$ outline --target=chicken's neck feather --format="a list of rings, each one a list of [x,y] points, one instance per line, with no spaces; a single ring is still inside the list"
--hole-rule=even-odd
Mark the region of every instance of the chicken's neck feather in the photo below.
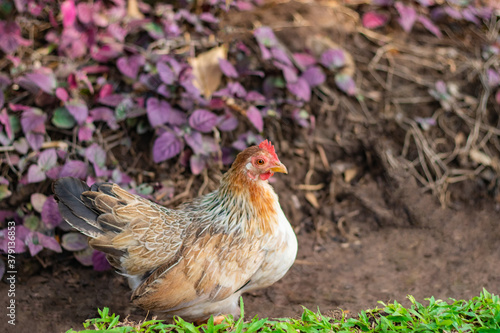
[[[236,172],[229,172],[225,174],[221,181],[220,188],[206,196],[204,202],[208,205],[205,207],[217,217],[217,223],[225,224],[226,230],[230,232],[235,231],[241,231],[246,233],[259,234],[272,234],[277,226],[279,205],[278,201],[278,197],[269,183],[260,179],[254,180],[250,179],[244,172],[238,172],[234,170]]]

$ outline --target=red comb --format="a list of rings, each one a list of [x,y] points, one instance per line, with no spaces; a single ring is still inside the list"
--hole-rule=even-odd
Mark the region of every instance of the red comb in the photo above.
[[[279,160],[274,147],[271,143],[271,142],[266,139],[259,144],[259,148],[262,149],[266,150],[277,160]]]

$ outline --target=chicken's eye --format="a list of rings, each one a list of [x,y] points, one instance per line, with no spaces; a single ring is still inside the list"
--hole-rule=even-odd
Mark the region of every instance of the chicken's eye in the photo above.
[[[258,165],[262,165],[266,162],[262,159],[258,159],[257,162]]]

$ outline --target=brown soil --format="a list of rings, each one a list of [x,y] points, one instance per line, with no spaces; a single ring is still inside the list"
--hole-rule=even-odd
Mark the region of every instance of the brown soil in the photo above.
[[[277,175],[274,185],[284,209],[296,231],[299,241],[299,253],[295,264],[283,279],[271,287],[244,296],[246,316],[274,317],[297,316],[302,312],[301,305],[325,313],[340,308],[351,313],[376,306],[379,300],[386,302],[393,300],[407,304],[405,298],[409,293],[421,302],[430,295],[440,299],[469,298],[479,294],[483,287],[495,294],[500,294],[500,224],[498,220],[499,206],[489,193],[482,181],[472,179],[446,189],[444,201],[439,191],[427,192],[408,171],[391,167],[387,157],[389,151],[398,156],[404,141],[405,132],[389,120],[391,108],[383,109],[386,96],[416,96],[424,87],[413,87],[411,83],[394,77],[394,91],[380,91],[379,103],[368,104],[368,115],[352,100],[338,93],[330,101],[315,97],[311,103],[311,110],[317,117],[317,128],[313,136],[287,122],[269,124],[266,132],[279,146],[278,153],[290,172],[288,176]],[[130,292],[124,278],[111,271],[97,272],[79,265],[68,252],[51,257],[50,265],[43,269],[36,260],[23,260],[16,287],[17,323],[15,330],[3,320],[0,324],[0,332],[61,332],[70,328],[81,329],[83,320],[97,316],[97,308],[109,307],[112,312],[136,320],[146,318],[146,312],[129,305]],[[343,7],[286,2],[266,7],[251,14],[233,14],[226,23],[242,38],[250,37],[249,33],[239,33],[257,22],[273,27],[282,41],[292,50],[301,48],[309,37],[315,34],[327,35],[352,53],[364,78],[358,80],[367,92],[371,78],[366,65],[374,55],[375,44],[355,31],[357,22],[350,18],[351,12]],[[394,25],[393,37],[406,45],[432,43],[451,44],[459,50],[469,47],[474,48],[474,38],[466,37],[455,43],[451,37],[440,41],[421,30],[408,35],[400,33]],[[415,108],[405,104],[406,112],[418,115],[432,114],[432,102]],[[303,184],[311,185],[322,184],[320,189],[303,190]],[[420,72],[426,78],[440,79],[436,73]],[[202,181],[198,180],[190,191],[195,196]],[[7,284],[0,283],[0,294],[7,294]],[[217,171],[212,171],[209,177],[216,178]]]

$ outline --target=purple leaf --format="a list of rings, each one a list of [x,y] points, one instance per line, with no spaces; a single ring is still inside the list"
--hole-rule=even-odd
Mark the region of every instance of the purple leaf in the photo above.
[[[12,128],[10,119],[6,109],[4,107],[0,113],[0,122],[3,126],[8,138],[11,140],[14,138]],[[3,92],[0,92],[0,96],[4,97],[3,96]],[[1,109],[1,105],[0,107]]]
[[[304,68],[314,65],[317,63],[316,58],[306,53],[294,53],[293,56],[298,65]]]
[[[104,96],[100,98],[99,98],[98,102],[105,105],[113,107],[116,107],[126,99],[126,97],[122,95],[118,94],[112,94]]]
[[[238,119],[230,112],[226,112],[225,115],[219,117],[218,120],[219,122],[217,126],[219,130],[228,132],[236,129],[238,125]]]
[[[277,40],[272,29],[270,27],[264,26],[259,28],[255,29],[254,34],[255,37],[259,43],[267,47],[272,47],[276,45],[277,45]]]
[[[208,12],[204,12],[199,15],[200,20],[201,20],[208,23],[212,23],[214,24],[219,23],[219,21],[213,14]]]
[[[132,55],[134,56],[126,57],[121,57],[116,61],[117,66],[121,73],[130,78],[135,79],[136,79],[137,76],[140,68],[141,67],[143,66],[145,62],[145,58],[141,55]]]
[[[401,17],[397,20],[405,32],[410,32],[414,24],[417,19],[417,15],[416,11],[413,7],[407,6],[402,3],[398,1],[394,5],[398,12],[400,16]]]
[[[147,101],[146,105],[146,109],[148,117],[149,122],[152,127],[157,127],[167,123],[172,113],[172,108],[168,102],[152,97],[150,97]]]
[[[304,78],[300,78],[294,83],[289,83],[286,85],[288,90],[297,97],[305,101],[309,101],[311,97],[311,89],[309,85],[305,79]]]
[[[194,175],[198,175],[199,174],[203,171],[206,166],[206,162],[205,158],[201,155],[192,155],[190,158],[190,167],[191,171]]]
[[[475,16],[484,20],[490,20],[492,17],[494,11],[496,8],[496,10],[500,9],[500,6],[497,5],[494,9],[493,7],[495,6],[476,6],[469,4],[468,9],[469,9],[473,12]]]
[[[104,168],[106,164],[106,153],[97,143],[93,143],[92,145],[85,149],[85,157],[91,162],[95,164],[101,168]]]
[[[209,132],[213,129],[217,122],[217,116],[211,112],[207,110],[202,109],[198,109],[193,112],[189,119],[189,125],[193,128],[199,131],[204,133]]]
[[[479,25],[480,22],[476,16],[474,12],[472,7],[468,7],[468,8],[463,9],[462,14],[464,18],[465,19],[470,22],[475,23],[473,24]]]
[[[278,62],[274,62],[274,63],[278,68],[282,69],[283,75],[287,83],[292,83],[296,82],[298,78],[297,73],[297,69],[293,66],[289,66],[282,64]]]
[[[455,8],[450,6],[445,6],[443,10],[447,15],[454,19],[459,20],[463,17],[461,13],[458,9]]]
[[[59,225],[63,220],[59,212],[58,205],[53,196],[49,196],[45,201],[42,208],[41,217],[43,223],[50,229],[51,229]]]
[[[495,87],[499,85],[500,85],[500,73],[497,71],[491,68],[488,68],[487,72],[488,84],[491,87]]]
[[[244,140],[238,140],[234,142],[233,141],[232,147],[240,151],[242,151],[247,148],[248,145],[247,144]]]
[[[16,225],[15,228],[15,234],[16,236],[14,242],[14,252],[17,253],[22,253],[26,251],[26,246],[25,242],[26,238],[31,232],[29,229],[22,225]],[[4,253],[8,253],[7,241],[2,242],[1,240],[2,236],[6,239],[7,234],[7,229],[2,229],[4,230],[0,230],[0,248]]]
[[[439,38],[443,37],[442,36],[442,34],[439,28],[428,18],[422,15],[419,15],[418,17],[418,21],[423,24],[425,28]]]
[[[42,147],[44,140],[44,136],[45,135],[32,132],[30,132],[26,134],[26,139],[33,150],[37,151]]]
[[[86,104],[83,100],[79,99],[72,99],[65,103],[66,108],[69,112],[75,119],[79,125],[83,124],[86,120],[88,116],[88,108]]]
[[[76,8],[73,0],[65,0],[61,5],[61,12],[63,19],[63,27],[66,27],[73,26],[75,22],[76,18]]]
[[[171,111],[171,113],[169,119],[168,118],[168,123],[172,125],[180,126],[185,124],[187,120],[187,117],[185,113],[177,109],[173,108]]]
[[[62,166],[57,166],[53,168],[46,172],[47,177],[48,177],[55,180],[55,179],[59,178],[59,175],[62,168]]]
[[[235,96],[239,98],[244,98],[246,95],[247,94],[245,88],[238,82],[231,82],[229,83],[228,83],[227,87],[231,95]]]
[[[68,101],[69,96],[67,90],[61,87],[59,87],[58,89],[57,87],[55,94],[58,99],[64,102]]]
[[[343,50],[341,49],[328,49],[328,50],[324,52],[321,56],[320,62],[326,67],[332,70],[338,68],[343,67],[345,64],[345,55]]]
[[[193,150],[194,154],[202,154],[204,153],[203,146],[203,138],[201,133],[196,131],[192,131],[192,132],[184,136],[184,138],[186,142],[192,150]]]
[[[249,91],[246,97],[246,101],[251,102],[265,102],[266,100],[266,99],[263,95],[256,91]]]
[[[153,147],[153,158],[155,163],[161,162],[171,158],[177,155],[182,151],[183,147],[183,142],[172,133],[168,132],[165,132],[159,136],[155,141]]]
[[[0,36],[2,36],[0,39],[0,48],[4,53],[9,54],[14,53],[17,49],[19,45],[27,46],[31,44],[31,42],[21,37],[21,30],[18,25],[15,21],[0,21]]]
[[[81,161],[75,160],[68,160],[62,168],[60,172],[59,177],[73,177],[81,179],[85,179],[87,175],[87,164]]]
[[[162,84],[157,88],[156,92],[166,98],[171,98],[172,96],[171,92],[167,85],[166,84]]]
[[[267,47],[262,44],[258,44],[261,51],[262,59],[265,60],[271,59],[271,53]]]
[[[21,123],[23,131],[26,135],[30,132],[40,133],[41,134],[45,133],[45,123],[47,115],[39,109],[35,108],[31,108],[23,112],[21,119]]]
[[[234,66],[228,61],[224,59],[220,58],[219,59],[219,66],[224,75],[228,77],[234,78],[238,78],[239,75]]]
[[[325,82],[326,78],[326,77],[321,68],[315,66],[309,68],[303,73],[301,77],[307,82],[310,87],[314,87],[319,85]]]
[[[288,55],[282,48],[278,47],[274,47],[270,50],[273,58],[288,66],[293,66],[293,65]]]
[[[56,78],[52,70],[48,68],[42,67],[32,73],[27,74],[23,77],[33,83],[46,93],[52,94],[56,88],[57,84]]]
[[[119,127],[117,123],[116,119],[112,110],[106,107],[98,107],[91,110],[90,111],[91,117],[92,117],[94,121],[105,121],[109,127],[113,130],[117,130]]]
[[[172,85],[175,81],[176,77],[170,66],[162,62],[158,62],[157,65],[157,70],[161,80],[166,84],[168,85]]]
[[[372,11],[365,13],[362,18],[362,23],[365,28],[370,29],[375,29],[383,26],[388,22],[389,16],[386,14],[373,11]]]
[[[64,249],[70,251],[74,252],[75,251],[80,251],[86,249],[88,246],[88,237],[78,232],[70,232],[63,235],[61,240],[61,244]]]
[[[77,16],[81,23],[86,24],[90,23],[92,19],[92,14],[93,10],[92,5],[93,4],[80,2],[76,7],[77,7]]]
[[[35,183],[40,182],[46,179],[46,177],[45,173],[39,166],[34,164],[30,166],[28,170],[27,179],[28,183]]]
[[[258,131],[261,132],[263,131],[263,119],[261,113],[256,107],[252,106],[250,106],[246,113],[248,118]]]
[[[48,149],[39,154],[38,161],[37,165],[38,164],[40,166],[41,170],[46,171],[50,169],[56,165],[57,163],[57,155],[55,149]]]
[[[222,154],[222,158],[221,160],[224,165],[228,165],[232,164],[235,158],[234,150],[231,148],[227,147],[223,147],[221,150]]]
[[[338,74],[336,75],[335,76],[335,82],[338,88],[347,94],[351,96],[356,94],[357,93],[357,89],[354,81],[351,76],[350,76],[346,74]]]
[[[12,81],[7,75],[0,73],[0,90],[5,90],[7,87],[11,85]]]
[[[106,256],[103,252],[95,250],[94,250],[92,254],[92,264],[95,271],[105,271],[111,269],[111,266],[108,261],[107,262]]]
[[[31,109],[31,107],[24,105],[19,104],[15,104],[9,103],[9,108],[13,111],[17,112],[18,111],[26,111]]]
[[[29,251],[31,256],[35,256],[36,255],[42,250],[43,250],[43,246],[39,244],[37,232],[32,232],[26,236],[25,242],[28,246]]]
[[[114,90],[113,86],[111,84],[107,83],[108,84],[104,84],[99,91],[98,95],[100,99],[101,98],[102,98],[112,95]]]
[[[17,152],[18,152],[23,155],[27,153],[29,148],[27,140],[24,138],[20,138],[20,139],[15,141],[13,144],[13,145]]]
[[[78,139],[80,142],[87,141],[91,141],[93,137],[93,134],[95,130],[95,125],[92,123],[85,123],[84,125],[80,126],[80,128],[78,130]]]
[[[129,32],[125,29],[121,27],[119,23],[113,23],[108,26],[108,32],[118,41],[123,43],[128,33]]]
[[[61,246],[59,244],[55,238],[45,235],[39,232],[36,232],[38,239],[39,244],[46,248],[58,253],[62,252]]]

